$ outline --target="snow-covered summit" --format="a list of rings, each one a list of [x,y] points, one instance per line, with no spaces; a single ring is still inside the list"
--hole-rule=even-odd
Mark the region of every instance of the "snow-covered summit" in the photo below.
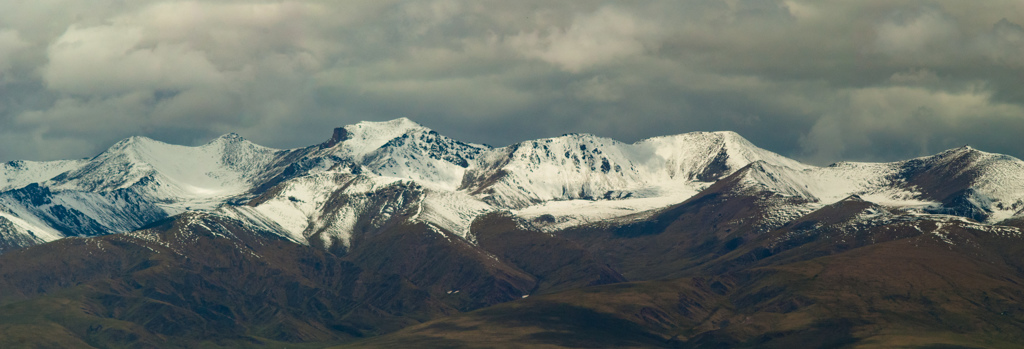
[[[758,160],[736,172],[738,189],[772,192],[779,195],[791,197],[798,197],[808,201],[818,201],[817,197],[810,191],[810,184],[803,172],[786,167],[773,165],[763,160]]]
[[[229,143],[246,142],[250,142],[240,135],[232,132],[233,133],[228,133],[215,138],[206,144],[215,143]]]
[[[394,139],[410,133],[425,133],[431,130],[407,118],[402,118],[381,122],[372,122],[366,121],[344,127],[336,131],[332,140],[335,144],[332,148],[336,155],[360,161],[366,156]]]
[[[906,180],[906,185],[921,188],[922,193],[931,199],[942,202],[946,207],[955,210],[971,210],[977,212],[967,215],[978,220],[997,221],[1021,214],[1024,209],[1024,161],[1011,156],[981,151],[968,146],[946,150],[935,155],[900,162],[901,175]]]
[[[563,200],[605,198],[635,198],[677,194],[681,192],[695,192],[755,161],[764,161],[773,165],[799,170],[811,167],[755,146],[733,132],[695,132],[671,136],[656,137],[629,144],[623,143],[612,139],[585,134],[570,134],[559,137],[524,142],[498,149],[488,157],[488,164],[472,174],[467,180],[474,180],[477,184],[468,188],[493,203],[503,207],[520,208],[552,200]]]
[[[460,184],[467,169],[478,165],[477,158],[490,148],[486,146],[461,142],[439,134],[406,118],[401,118],[384,122],[362,122],[336,129],[331,139],[321,145],[322,149],[309,156],[314,157],[330,157],[353,165],[364,171],[383,176],[416,180],[426,185],[432,185],[445,190],[455,190]]]
[[[181,202],[197,198],[209,199],[218,197],[222,198],[242,193],[252,185],[251,179],[257,177],[273,159],[277,150],[257,145],[243,139],[239,135],[228,134],[203,145],[194,147],[168,144],[145,137],[130,137],[115,144],[107,150],[78,167],[62,174],[44,184],[54,190],[69,190],[93,192],[103,192],[127,188],[136,185],[145,186],[148,193],[163,202]]]
[[[638,158],[629,145],[611,139],[585,134],[568,134],[563,136],[519,143],[496,149],[487,155],[483,166],[469,174],[464,182],[464,188],[494,204],[502,207],[519,208],[552,200],[587,199],[600,197],[611,190],[645,187],[648,183],[644,169],[638,167]]]
[[[633,145],[654,154],[649,165],[655,171],[666,171],[671,178],[681,177],[693,180],[708,181],[723,177],[755,161],[764,161],[773,165],[786,167],[797,170],[807,169],[812,167],[758,147],[733,131],[719,131],[717,132],[696,132],[650,138],[638,142]]]
[[[890,207],[913,208],[927,212],[959,215],[986,222],[995,222],[1024,213],[1024,161],[1009,156],[984,152],[965,146],[914,159],[887,163],[869,163],[841,162],[825,167],[806,166],[798,170],[788,167],[771,166],[767,163],[756,162],[743,171],[745,187],[755,187],[784,196],[801,197],[820,205],[831,204],[855,194],[867,201]]]
[[[85,164],[88,160],[69,160],[43,161],[39,162],[35,161],[16,160],[0,164],[0,191],[4,191],[20,188],[32,183],[48,180],[60,174],[74,169]]]

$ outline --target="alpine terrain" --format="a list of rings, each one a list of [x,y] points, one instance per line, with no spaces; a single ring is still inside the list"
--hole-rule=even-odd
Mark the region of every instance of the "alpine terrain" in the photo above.
[[[0,166],[0,347],[142,348],[245,347],[548,347],[783,348],[808,347],[1015,348],[1024,340],[1024,160],[965,147],[892,163],[838,163],[823,167],[807,165],[760,148],[733,132],[699,132],[651,138],[630,144],[588,134],[572,134],[496,147],[457,141],[404,118],[383,122],[364,122],[335,129],[325,142],[298,149],[271,149],[229,133],[197,147],[168,144],[141,136],[124,139],[93,158],[45,162],[13,161]]]

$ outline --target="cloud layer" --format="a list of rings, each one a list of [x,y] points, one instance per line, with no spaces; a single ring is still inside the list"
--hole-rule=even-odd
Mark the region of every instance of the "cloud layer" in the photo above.
[[[962,144],[1024,158],[1024,2],[993,0],[980,5],[961,1],[828,1],[712,0],[621,2],[473,1],[131,1],[44,0],[29,2],[0,2],[0,160],[90,157],[125,136],[143,135],[178,144],[197,144],[231,131],[264,145],[286,148],[313,144],[328,138],[331,128],[359,121],[409,117],[444,134],[468,141],[500,144],[583,131],[630,142],[652,136],[704,130],[734,130],[769,150],[819,165],[842,160],[893,160],[929,154]]]

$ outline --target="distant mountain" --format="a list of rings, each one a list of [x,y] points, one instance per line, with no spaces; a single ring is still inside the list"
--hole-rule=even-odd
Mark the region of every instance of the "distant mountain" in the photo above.
[[[963,345],[977,340],[994,347],[1024,341],[1023,271],[1024,161],[967,147],[893,163],[839,163],[824,167],[807,165],[757,147],[734,132],[699,132],[651,138],[630,144],[591,135],[573,134],[497,147],[461,142],[404,118],[383,122],[364,122],[335,129],[327,141],[296,149],[269,149],[230,133],[196,147],[173,145],[142,137],[126,138],[91,159],[44,162],[13,161],[0,168],[0,346],[113,347],[277,346],[286,343],[341,344],[395,332],[354,345],[423,347],[545,345],[572,347],[770,347],[866,345]],[[31,340],[16,336],[21,330],[49,334]]]
[[[391,210],[421,210],[415,217],[466,237],[470,221],[483,213],[501,210],[531,209],[528,214],[544,213],[543,204],[579,200],[590,202],[650,199],[637,205],[626,204],[632,211],[651,209],[677,202],[748,163],[758,160],[800,169],[809,167],[756,147],[732,132],[700,133],[655,138],[632,144],[586,135],[571,135],[495,148],[456,141],[404,118],[385,122],[365,122],[336,129],[328,141],[305,148],[280,150],[262,147],[231,133],[198,147],[171,145],[143,137],[128,137],[92,159],[41,163],[15,162],[6,164],[1,174],[8,184],[0,195],[0,209],[17,229],[8,230],[12,246],[23,246],[67,236],[91,236],[132,231],[152,221],[188,211],[219,211],[265,226],[273,226],[294,240],[304,242],[309,235],[342,237],[350,237],[353,223],[366,214],[353,205],[333,207],[342,211],[331,213],[323,212],[327,197],[314,197],[325,192],[341,190],[361,196],[386,185],[406,183],[423,192],[422,201],[393,203]],[[313,189],[317,192],[292,192],[275,200],[273,196],[285,190]],[[352,180],[337,179],[322,181],[329,177],[350,176]],[[333,217],[330,222],[316,219],[321,215]],[[613,218],[602,214],[588,220]],[[252,209],[240,208],[247,201]],[[356,183],[378,183],[352,187]]]

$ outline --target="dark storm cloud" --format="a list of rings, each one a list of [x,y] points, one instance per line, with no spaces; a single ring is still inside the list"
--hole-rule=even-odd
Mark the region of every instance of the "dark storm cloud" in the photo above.
[[[260,144],[277,147],[305,146],[328,138],[330,128],[360,121],[408,117],[453,138],[496,145],[571,132],[587,132],[631,142],[649,136],[704,130],[735,130],[762,147],[818,165],[839,160],[895,160],[968,144],[984,150],[1024,156],[1024,36],[1024,3],[1017,1],[809,1],[719,0],[621,2],[342,1],[89,1],[43,0],[0,3],[0,160],[90,157],[121,138],[140,134],[173,143],[197,144],[223,133],[236,132]]]

